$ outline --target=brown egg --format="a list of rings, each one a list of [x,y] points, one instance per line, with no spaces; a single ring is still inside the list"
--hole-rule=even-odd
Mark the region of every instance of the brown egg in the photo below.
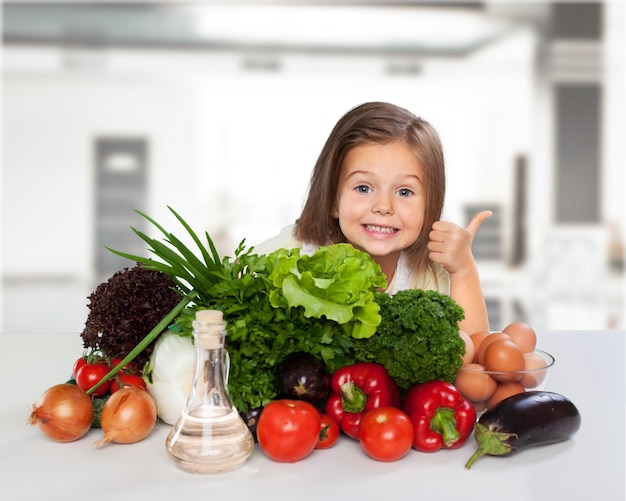
[[[499,383],[494,393],[491,398],[487,401],[486,406],[487,410],[491,408],[501,401],[508,397],[516,394],[525,392],[525,388],[518,382],[513,382],[509,383]]]
[[[513,322],[505,327],[501,332],[508,334],[511,338],[519,347],[523,353],[529,353],[534,351],[536,347],[537,338],[535,330],[529,325],[523,322]]]
[[[496,389],[497,384],[495,380],[485,372],[484,367],[478,364],[472,363],[463,366],[457,374],[454,385],[466,399],[472,402],[482,402],[486,401],[492,396]]]
[[[471,334],[470,337],[474,345],[474,361],[472,362],[477,362],[477,356],[479,347],[482,342],[485,338],[491,334],[489,331],[482,331]]]
[[[469,334],[460,329],[459,334],[465,343],[466,349],[464,356],[462,358],[464,364],[472,363],[474,361],[475,353],[475,348],[472,340]]]
[[[522,375],[518,372],[524,369],[524,355],[517,345],[510,340],[499,340],[492,343],[488,346],[484,353],[484,366],[486,370],[493,371],[492,377],[500,382],[513,382],[519,380]]]
[[[543,382],[547,374],[547,370],[541,370],[546,368],[547,364],[543,357],[538,354],[533,352],[534,353],[524,353],[524,370],[529,372],[524,372],[519,382],[527,389],[535,388]]]
[[[509,335],[501,332],[494,332],[484,338],[479,347],[476,354],[476,362],[484,366],[485,365],[484,354],[487,348],[493,343],[497,341],[504,340],[512,341]]]

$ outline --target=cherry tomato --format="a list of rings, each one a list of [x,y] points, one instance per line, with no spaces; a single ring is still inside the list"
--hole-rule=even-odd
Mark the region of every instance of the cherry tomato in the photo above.
[[[257,438],[261,449],[267,456],[276,461],[283,462],[293,462],[303,459],[313,451],[319,439],[320,429],[320,415],[318,410],[311,404],[303,400],[281,399],[269,402],[262,411],[257,424]]]
[[[327,414],[321,414],[320,419],[320,427],[318,440],[315,448],[320,449],[326,449],[332,447],[338,440],[340,433],[340,428],[336,421]]]
[[[72,373],[72,374],[75,380],[79,369],[88,363],[86,359],[82,357],[76,360],[73,366]]]
[[[138,374],[138,370],[137,365],[133,362],[131,361],[122,368],[121,370],[131,374]],[[110,362],[110,366],[112,367],[116,367],[122,362],[123,358],[112,358]]]
[[[408,415],[398,408],[392,407],[380,407],[368,411],[362,418],[359,429],[359,440],[366,453],[371,457],[380,461],[394,461],[400,459],[410,451],[414,438],[414,428]]]
[[[88,363],[79,368],[76,375],[76,383],[83,391],[87,391],[102,379],[111,369],[106,365],[98,363],[94,364]],[[93,392],[90,396],[97,397],[104,396],[109,391],[110,381],[106,381]]]
[[[132,374],[123,372],[119,372],[112,380],[110,386],[110,393],[113,394],[122,387],[127,387],[132,386],[141,389],[146,390],[147,388],[146,384],[143,378],[136,374]]]

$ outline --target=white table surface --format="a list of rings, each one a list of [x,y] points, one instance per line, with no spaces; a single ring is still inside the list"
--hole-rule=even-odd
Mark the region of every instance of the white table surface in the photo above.
[[[234,499],[310,500],[479,500],[483,501],[574,500],[624,501],[625,494],[625,331],[539,332],[538,347],[553,354],[557,360],[547,389],[563,394],[574,402],[582,415],[582,426],[574,438],[562,443],[532,448],[506,458],[482,457],[468,471],[463,466],[476,447],[472,436],[462,448],[428,454],[413,450],[399,461],[388,463],[378,462],[366,456],[356,441],[343,436],[332,449],[315,451],[304,460],[291,464],[273,462],[257,447],[245,466],[234,472],[216,475],[195,475],[179,470],[166,454],[164,443],[169,427],[160,423],[147,439],[132,445],[110,444],[95,450],[92,445],[103,433],[95,429],[74,443],[56,443],[25,423],[33,403],[49,387],[68,378],[74,361],[83,352],[79,334],[0,333],[2,397],[0,403],[0,499],[7,500],[172,500],[211,499],[215,496],[230,496]]]

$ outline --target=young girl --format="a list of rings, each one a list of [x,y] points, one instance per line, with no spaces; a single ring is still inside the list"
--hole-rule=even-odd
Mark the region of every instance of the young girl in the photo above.
[[[434,290],[450,295],[466,312],[460,328],[470,334],[489,329],[487,313],[476,264],[471,251],[472,240],[482,221],[492,214],[488,211],[477,213],[465,228],[440,220],[444,202],[445,178],[443,151],[438,135],[431,125],[403,108],[384,102],[369,102],[352,109],[339,120],[331,132],[313,169],[308,196],[299,219],[275,237],[253,248],[256,253],[265,254],[280,248],[302,247],[302,253],[313,253],[318,247],[343,242],[347,242],[370,254],[386,275],[389,295],[407,288]]]

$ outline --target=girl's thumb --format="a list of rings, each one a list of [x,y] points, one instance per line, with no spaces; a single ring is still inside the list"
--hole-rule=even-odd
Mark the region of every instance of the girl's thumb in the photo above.
[[[492,215],[492,211],[488,210],[480,212],[473,216],[473,217],[466,227],[465,229],[467,230],[472,238],[473,239],[475,235],[483,221]]]

